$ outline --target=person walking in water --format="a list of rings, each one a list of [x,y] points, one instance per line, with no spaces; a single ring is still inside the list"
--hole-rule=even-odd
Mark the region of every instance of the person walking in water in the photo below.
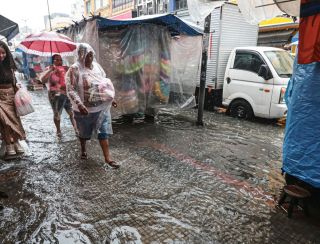
[[[79,43],[77,50],[77,62],[71,66],[66,76],[67,84],[67,93],[71,101],[79,134],[79,138],[81,147],[81,158],[87,160],[86,141],[91,139],[93,132],[96,132],[99,142],[103,152],[105,163],[113,168],[120,168],[119,164],[112,160],[110,155],[108,138],[112,133],[112,123],[110,110],[112,104],[115,108],[117,104],[113,101],[115,93],[113,85],[109,78],[108,80],[104,71],[98,63],[94,61],[94,57],[95,53],[91,46],[85,43]]]
[[[48,91],[48,96],[53,112],[54,118],[53,116],[54,123],[56,127],[56,132],[58,137],[61,137],[62,135],[60,124],[62,111],[64,109],[68,114],[71,122],[76,134],[78,133],[71,104],[69,99],[67,96],[66,92],[65,75],[68,68],[65,66],[63,66],[62,57],[58,54],[54,54],[52,57],[52,64],[47,69],[41,76],[41,83],[47,83]]]
[[[14,97],[16,92],[19,88],[16,83],[16,80],[14,72],[16,68],[12,55],[7,45],[2,41],[0,41],[0,131],[2,139],[5,143],[5,159],[10,159],[15,158],[17,154],[23,154],[24,150],[20,144],[19,140],[26,140],[25,132],[20,119],[16,112],[14,101]]]

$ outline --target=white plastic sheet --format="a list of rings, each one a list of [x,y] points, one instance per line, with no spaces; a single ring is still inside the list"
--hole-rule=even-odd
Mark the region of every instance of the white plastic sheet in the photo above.
[[[294,16],[299,16],[300,14],[300,5],[301,1],[299,0],[293,0],[288,2],[287,0],[274,0],[275,4],[276,3],[280,10],[281,10],[289,15]]]
[[[198,22],[202,23],[206,17],[207,16],[212,12],[214,8],[221,6],[225,1],[209,0],[187,0],[188,10],[191,17],[194,22]]]
[[[273,0],[238,0],[238,5],[242,13],[247,20],[252,24],[256,24],[263,20],[269,19],[279,15],[282,15],[283,13],[274,2]]]
[[[202,36],[193,37],[187,36],[179,36],[172,39],[171,44],[171,53],[172,75],[171,93],[176,94],[174,101],[177,106],[181,108],[189,108],[196,105],[195,97],[189,95],[194,94],[195,88],[195,84],[199,83],[200,79],[201,52],[202,48]]]

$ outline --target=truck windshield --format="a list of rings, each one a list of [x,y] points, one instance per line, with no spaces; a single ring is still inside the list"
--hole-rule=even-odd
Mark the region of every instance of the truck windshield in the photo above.
[[[275,50],[277,51],[265,51],[265,54],[272,64],[277,73],[280,77],[286,78],[291,77],[293,70],[293,66],[294,60],[292,56],[288,53],[285,51],[281,51]]]

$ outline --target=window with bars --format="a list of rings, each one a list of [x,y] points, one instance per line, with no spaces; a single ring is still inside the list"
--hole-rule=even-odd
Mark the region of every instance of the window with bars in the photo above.
[[[142,16],[143,14],[143,10],[142,6],[138,6],[137,8],[138,16]]]
[[[147,11],[148,15],[152,15],[153,13],[153,7],[152,2],[148,2],[150,3],[147,3]]]
[[[133,0],[112,0],[112,3],[113,9],[117,8],[121,9],[122,8],[128,7],[127,6],[132,4],[133,2]]]
[[[175,0],[176,2],[176,10],[182,9],[186,9],[187,7],[187,0]]]
[[[104,5],[104,0],[94,0],[95,4],[95,10],[102,8]]]

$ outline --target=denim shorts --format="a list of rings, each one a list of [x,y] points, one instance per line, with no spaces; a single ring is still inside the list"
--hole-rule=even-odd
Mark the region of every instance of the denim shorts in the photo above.
[[[101,112],[91,113],[87,115],[82,115],[80,112],[74,111],[74,116],[77,126],[79,133],[79,138],[81,139],[90,140],[94,131],[97,135],[97,139],[101,140],[110,138],[109,137],[109,128],[111,121],[111,117],[107,116],[104,116],[103,120],[104,121],[98,122],[102,124],[97,129],[97,125]]]
[[[63,109],[65,109],[67,113],[71,113],[72,111],[72,106],[70,101],[68,97],[64,94],[56,95],[58,93],[54,92],[51,92],[50,90],[49,95],[49,100],[54,113],[54,115],[61,115]]]

